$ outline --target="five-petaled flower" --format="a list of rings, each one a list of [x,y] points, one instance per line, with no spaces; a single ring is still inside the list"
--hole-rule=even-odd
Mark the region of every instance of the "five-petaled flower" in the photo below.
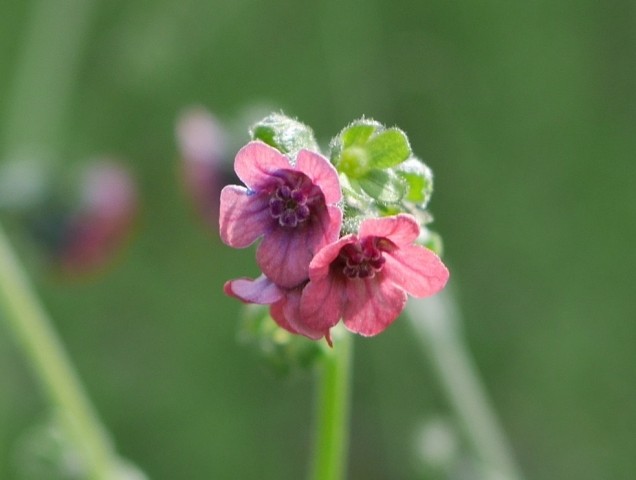
[[[221,191],[220,216],[220,227],[221,239],[227,244],[236,248],[245,248],[263,236],[256,254],[257,264],[266,276],[274,283],[283,289],[293,289],[307,280],[310,261],[319,249],[337,240],[342,222],[342,213],[337,204],[341,199],[341,190],[337,172],[327,159],[317,153],[302,149],[297,155],[294,162],[277,150],[259,141],[252,141],[239,151],[235,159],[235,172],[248,188],[233,185],[227,186]]]
[[[347,235],[321,249],[312,260],[309,267],[309,283],[304,287],[300,301],[300,317],[305,328],[315,331],[326,331],[337,324],[341,317],[348,330],[366,336],[372,336],[382,332],[399,316],[407,301],[407,293],[420,298],[432,295],[440,291],[446,284],[449,274],[441,260],[431,251],[414,243],[421,230],[412,215],[400,214],[390,217],[367,219],[361,223],[358,233]]]

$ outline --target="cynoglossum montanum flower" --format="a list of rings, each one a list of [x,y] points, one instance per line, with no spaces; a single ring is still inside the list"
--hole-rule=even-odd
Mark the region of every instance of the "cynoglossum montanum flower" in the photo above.
[[[445,286],[450,274],[436,253],[421,245],[431,218],[425,209],[432,192],[432,175],[429,168],[414,156],[405,133],[396,128],[387,129],[375,121],[361,119],[351,124],[330,142],[330,162],[321,155],[310,128],[282,115],[265,118],[251,130],[254,140],[239,151],[235,160],[235,171],[246,187],[226,186],[221,193],[220,224],[221,238],[226,244],[238,248],[246,247],[263,237],[255,256],[263,274],[255,280],[243,278],[228,281],[224,288],[226,293],[247,303],[269,305],[272,318],[284,329],[315,339],[323,337],[330,343],[330,331],[341,319],[348,330],[366,336],[373,336],[385,330],[401,313],[409,295],[422,298],[435,294]]]
[[[300,316],[305,327],[318,331],[324,331],[334,326],[342,318],[348,330],[366,336],[372,336],[382,332],[399,316],[407,301],[407,293],[420,298],[435,294],[445,286],[449,275],[448,271],[439,258],[431,251],[414,243],[421,230],[412,215],[400,214],[395,216],[367,219],[361,223],[358,233],[347,235],[321,249],[312,260],[309,267],[309,282],[303,290],[300,305]]]
[[[342,220],[342,211],[337,206],[342,194],[337,172],[327,159],[317,153],[301,149],[293,161],[274,148],[260,141],[252,141],[239,151],[235,160],[235,172],[247,187],[231,185],[224,188],[221,193],[220,212],[220,227],[221,239],[227,244],[236,248],[246,247],[263,237],[256,254],[257,264],[269,279],[281,288],[292,289],[307,280],[309,263],[318,250],[338,238]]]

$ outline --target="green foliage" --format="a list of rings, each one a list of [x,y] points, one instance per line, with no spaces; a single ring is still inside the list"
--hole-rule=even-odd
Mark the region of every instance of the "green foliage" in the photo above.
[[[406,134],[397,128],[387,129],[379,123],[373,120],[363,118],[353,122],[342,130],[331,142],[331,159],[337,169],[352,178],[359,178],[365,176],[371,169],[384,169],[394,167],[406,160],[411,155],[411,149]]]
[[[412,152],[406,135],[400,130],[396,128],[392,128],[384,131],[372,137],[366,145],[370,158],[370,163],[372,168],[383,169],[397,166],[408,158]]]
[[[260,140],[288,155],[293,159],[301,149],[306,149],[314,151],[320,151],[312,129],[306,125],[281,113],[272,113],[255,124],[250,130],[250,135],[253,140]]]
[[[417,218],[422,227],[431,220],[425,209],[433,190],[432,172],[424,163],[413,155],[407,136],[403,131],[397,128],[387,128],[373,120],[362,118],[345,127],[331,142],[331,160],[340,173],[345,207],[345,221],[342,232],[353,232],[363,217],[375,215],[392,215],[404,212],[412,214]]]
[[[405,196],[405,200],[414,204],[418,205],[423,208],[427,205],[433,191],[433,178],[432,171],[418,158],[412,157],[400,165],[396,170],[398,175],[405,180],[408,190]]]
[[[380,170],[374,169],[355,181],[365,193],[378,202],[385,204],[393,204],[399,202],[404,196],[407,190],[407,185],[405,181],[393,171],[389,170]]]

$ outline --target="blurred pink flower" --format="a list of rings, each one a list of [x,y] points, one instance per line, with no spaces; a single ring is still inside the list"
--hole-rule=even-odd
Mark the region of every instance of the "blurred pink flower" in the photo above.
[[[224,187],[221,193],[220,218],[221,239],[227,244],[236,248],[244,248],[264,237],[256,252],[257,263],[265,275],[280,287],[292,289],[308,279],[308,266],[316,251],[338,238],[342,220],[342,212],[336,205],[341,199],[341,190],[337,172],[327,159],[317,153],[301,149],[293,163],[279,151],[259,141],[254,141],[243,147],[238,153],[235,160],[235,172],[248,188],[233,185]]]
[[[407,301],[407,293],[419,298],[430,296],[440,291],[446,284],[449,274],[441,260],[431,251],[414,243],[420,232],[418,224],[410,214],[400,214],[390,217],[368,219],[362,222],[358,234],[347,235],[321,249],[312,260],[309,267],[309,283],[304,287],[300,303],[300,316],[305,327],[311,330],[323,332],[336,325],[341,318],[350,331],[366,336],[372,336],[382,332],[399,316]]]
[[[64,237],[57,256],[58,263],[63,270],[69,273],[77,273],[93,269],[105,263],[121,245],[131,229],[138,210],[138,203],[136,186],[129,172],[121,166],[109,161],[100,161],[86,168],[81,178],[80,205],[68,218],[64,226]]]
[[[193,107],[184,111],[179,117],[176,127],[177,144],[180,156],[183,179],[187,193],[191,196],[198,212],[208,223],[216,228],[218,224],[219,208],[219,197],[221,189],[228,183],[230,167],[227,161],[227,135],[218,119],[212,114],[202,107]]]

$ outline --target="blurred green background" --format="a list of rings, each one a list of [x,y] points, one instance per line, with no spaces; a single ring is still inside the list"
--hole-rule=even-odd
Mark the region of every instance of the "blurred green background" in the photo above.
[[[68,167],[97,153],[112,152],[124,158],[139,179],[144,209],[132,243],[104,274],[78,282],[63,282],[27,260],[33,280],[121,453],[142,467],[152,479],[303,479],[311,441],[312,377],[280,380],[264,371],[256,354],[236,341],[239,303],[222,295],[222,283],[229,277],[256,274],[252,251],[232,251],[197,219],[178,182],[174,122],[182,107],[201,103],[230,123],[252,104],[270,104],[314,127],[319,138],[326,141],[352,119],[365,115],[406,130],[416,151],[436,173],[436,190],[431,206],[445,243],[445,258],[465,319],[465,335],[527,479],[628,479],[636,473],[636,353],[635,242],[636,234],[636,3],[627,0],[591,1],[480,2],[327,0],[315,2],[232,0],[108,0],[5,0],[0,9],[0,151],[5,156],[18,146],[36,144]],[[350,471],[351,479],[434,479],[418,468],[414,446],[415,426],[450,411],[437,381],[406,322],[400,321],[374,340],[357,338]],[[14,479],[14,451],[19,438],[45,415],[45,405],[28,367],[0,322],[0,478]],[[74,52],[72,57],[56,58],[56,48]]]

